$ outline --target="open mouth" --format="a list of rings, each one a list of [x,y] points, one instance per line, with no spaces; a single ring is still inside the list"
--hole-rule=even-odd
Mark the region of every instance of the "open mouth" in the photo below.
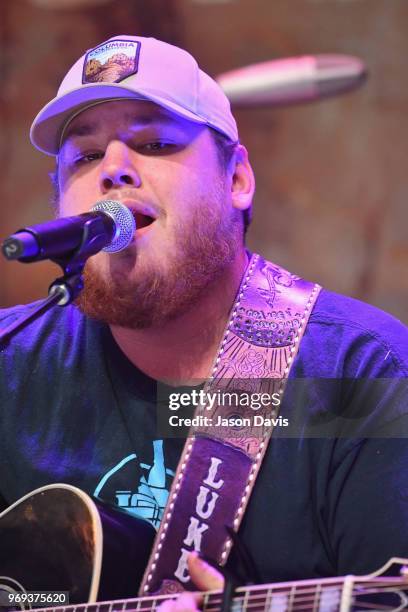
[[[132,212],[133,216],[135,220],[136,226],[136,230],[143,229],[141,228],[147,227],[152,224],[155,220],[155,219],[147,215],[133,211]]]

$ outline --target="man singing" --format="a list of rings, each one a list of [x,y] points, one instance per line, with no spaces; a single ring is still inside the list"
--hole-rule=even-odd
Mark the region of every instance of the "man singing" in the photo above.
[[[75,304],[53,309],[14,338],[1,354],[0,493],[4,508],[37,487],[58,482],[68,483],[151,522],[167,541],[179,527],[182,533],[168,577],[186,587],[189,568],[193,584],[202,589],[219,586],[221,582],[192,551],[215,556],[215,561],[235,566],[230,536],[209,522],[223,503],[229,524],[257,565],[257,581],[268,582],[374,571],[392,556],[408,556],[408,464],[406,380],[408,373],[408,332],[402,324],[371,306],[324,290],[247,251],[244,243],[255,187],[253,173],[226,96],[187,52],[155,39],[120,35],[86,52],[67,73],[55,98],[39,112],[30,131],[33,145],[57,159],[54,181],[58,214],[64,217],[88,212],[97,201],[117,200],[132,212],[137,226],[131,245],[117,253],[100,252],[86,261],[83,290]],[[260,392],[270,380],[282,400],[273,432],[243,433],[246,443],[227,432],[207,432],[212,447],[199,446],[204,467],[200,481],[194,452],[207,436],[184,451],[181,438],[158,432],[157,388],[193,387],[201,380],[251,380],[252,392]],[[175,488],[177,468],[182,482],[197,474],[197,494],[193,501]],[[29,305],[3,310],[0,321],[3,328],[33,307]],[[178,507],[202,508],[197,516],[187,511],[185,526],[172,510]],[[303,388],[290,383],[299,381],[312,381]],[[156,543],[156,566],[161,552]]]

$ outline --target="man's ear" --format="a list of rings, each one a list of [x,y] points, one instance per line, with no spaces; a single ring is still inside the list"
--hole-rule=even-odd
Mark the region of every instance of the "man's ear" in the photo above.
[[[247,149],[243,145],[239,144],[236,149],[231,163],[234,164],[232,170],[231,195],[233,207],[239,210],[246,210],[251,206],[255,190],[255,180],[252,168],[249,162]]]

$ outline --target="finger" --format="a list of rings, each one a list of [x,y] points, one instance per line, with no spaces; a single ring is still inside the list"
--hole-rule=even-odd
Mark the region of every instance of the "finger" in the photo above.
[[[201,603],[202,597],[199,593],[183,592],[174,599],[170,599],[165,601],[159,605],[156,609],[157,612],[196,612],[199,608],[199,604]]]
[[[188,568],[191,579],[197,588],[202,591],[222,590],[224,583],[224,578],[217,570],[201,559],[196,552],[191,552],[188,558]]]

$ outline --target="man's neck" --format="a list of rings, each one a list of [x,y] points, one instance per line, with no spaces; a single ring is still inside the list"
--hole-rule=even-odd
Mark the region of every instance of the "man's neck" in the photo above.
[[[238,253],[232,265],[216,280],[197,303],[184,314],[159,328],[133,330],[115,326],[111,326],[113,337],[122,351],[131,362],[147,375],[157,380],[171,384],[186,384],[209,377],[213,363],[247,264],[247,253],[243,250]]]

